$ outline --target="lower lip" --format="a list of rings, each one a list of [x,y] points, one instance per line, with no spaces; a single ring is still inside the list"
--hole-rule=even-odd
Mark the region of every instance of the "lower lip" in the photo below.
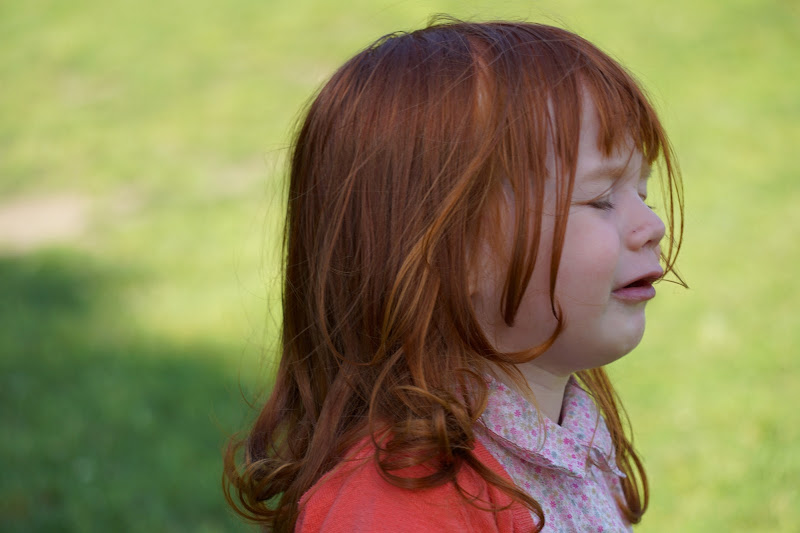
[[[613,297],[626,302],[638,302],[647,301],[655,297],[656,291],[652,285],[646,285],[642,286],[628,287],[618,289],[612,292]]]

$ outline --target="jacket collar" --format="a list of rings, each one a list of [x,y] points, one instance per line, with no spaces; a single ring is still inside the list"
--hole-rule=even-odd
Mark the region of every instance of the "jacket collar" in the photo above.
[[[527,462],[544,467],[557,469],[574,476],[583,477],[591,461],[602,469],[610,471],[621,477],[625,476],[617,467],[615,450],[607,427],[590,395],[580,386],[575,378],[571,376],[566,388],[562,408],[561,425],[557,424],[539,412],[528,400],[515,390],[487,375],[486,380],[489,390],[488,402],[480,420],[493,438],[501,441],[510,452]]]

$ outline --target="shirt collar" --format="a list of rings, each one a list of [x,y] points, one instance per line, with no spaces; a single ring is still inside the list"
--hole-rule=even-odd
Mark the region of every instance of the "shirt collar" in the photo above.
[[[587,469],[589,459],[602,468],[624,477],[617,466],[614,446],[605,423],[591,397],[578,383],[574,377],[570,377],[563,401],[561,426],[555,423],[545,416],[540,414],[532,404],[519,393],[487,375],[486,380],[489,391],[488,404],[481,417],[481,422],[493,438],[501,440],[509,451],[523,460],[541,466],[557,469],[574,476],[583,477]]]

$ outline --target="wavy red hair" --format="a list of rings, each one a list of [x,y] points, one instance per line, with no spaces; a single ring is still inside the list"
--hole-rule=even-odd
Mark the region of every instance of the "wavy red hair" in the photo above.
[[[620,65],[585,39],[559,28],[527,23],[467,23],[442,19],[422,30],[385,36],[341,67],[310,104],[293,146],[285,228],[282,351],[274,389],[246,438],[231,442],[225,457],[224,482],[228,501],[244,516],[278,532],[293,530],[300,498],[362,438],[383,434],[392,436],[376,444],[376,464],[387,481],[411,489],[454,483],[460,468],[471,468],[539,515],[540,528],[545,519],[539,503],[483,466],[473,455],[474,427],[484,408],[487,392],[483,377],[492,363],[513,374],[514,364],[533,358],[547,348],[547,343],[523,355],[498,353],[480,330],[469,296],[470,252],[487,228],[481,227],[504,179],[513,186],[516,220],[502,306],[506,322],[512,323],[535,265],[550,269],[552,310],[558,316],[554,292],[566,224],[563,216],[554,229],[552,257],[537,257],[541,223],[521,218],[541,211],[548,150],[555,157],[560,207],[569,206],[575,171],[584,90],[592,97],[602,125],[598,145],[606,154],[631,140],[650,164],[660,160],[664,216],[671,238],[666,239],[662,257],[666,271],[672,271],[681,238],[682,189],[669,142],[653,108],[635,80]],[[615,444],[625,498],[619,506],[630,521],[638,523],[648,504],[647,477],[622,423],[623,411],[603,368],[579,372],[578,376],[603,413]],[[432,474],[423,478],[405,478],[400,471],[409,465],[430,464]]]

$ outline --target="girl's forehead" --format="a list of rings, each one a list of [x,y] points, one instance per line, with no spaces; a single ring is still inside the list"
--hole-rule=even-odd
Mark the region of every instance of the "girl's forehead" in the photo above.
[[[585,182],[601,180],[615,182],[622,178],[634,178],[638,180],[645,180],[650,176],[651,167],[634,141],[631,133],[627,132],[617,136],[619,140],[610,153],[605,153],[601,148],[601,123],[599,114],[594,102],[587,92],[583,90],[582,101],[581,126],[579,138],[576,178]]]
[[[599,150],[589,153],[579,154],[576,179],[584,182],[603,181],[615,182],[621,179],[634,179],[638,181],[646,181],[651,175],[652,167],[645,161],[641,152],[634,148],[626,154],[622,153],[616,153],[608,157],[604,156]]]

